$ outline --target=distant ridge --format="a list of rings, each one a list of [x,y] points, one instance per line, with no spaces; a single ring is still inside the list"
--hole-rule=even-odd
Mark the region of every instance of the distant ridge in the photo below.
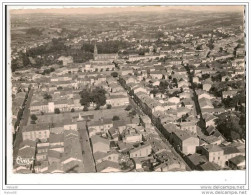
[[[115,13],[117,14],[137,12],[143,12],[147,13],[162,12],[174,13],[179,12],[230,12],[240,12],[240,13],[244,10],[244,6],[129,6],[119,7],[115,6],[113,7],[103,7],[77,8],[72,8],[74,7],[68,8],[69,7],[63,8],[50,8],[45,9],[41,8],[35,9],[14,9],[9,12],[12,14],[46,14],[59,15],[57,14],[64,15],[84,15],[89,14],[87,15],[104,14],[110,14]],[[116,9],[113,8],[116,7]]]

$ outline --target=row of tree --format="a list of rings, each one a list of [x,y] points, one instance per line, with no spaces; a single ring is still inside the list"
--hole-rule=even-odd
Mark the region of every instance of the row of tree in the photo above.
[[[119,50],[126,49],[131,46],[131,43],[124,41],[114,40],[110,40],[108,41],[100,42],[96,43],[97,49],[98,49],[98,53],[118,53]],[[84,43],[81,49],[82,51],[87,52],[94,53],[94,43]]]
[[[232,141],[238,139],[245,139],[246,131],[246,115],[242,113],[240,114],[236,112],[227,112],[229,113],[224,113],[218,116],[218,117],[216,120],[217,129],[222,133],[224,137],[230,141]]]

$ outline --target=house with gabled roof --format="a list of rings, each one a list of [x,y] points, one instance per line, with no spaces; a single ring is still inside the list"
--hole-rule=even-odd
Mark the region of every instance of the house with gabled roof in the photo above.
[[[246,164],[245,157],[241,155],[237,155],[239,156],[236,156],[228,160],[228,165],[231,169],[236,170],[242,170],[246,168]]]
[[[96,166],[97,170],[97,172],[109,173],[114,172],[121,172],[121,169],[119,164],[115,162],[109,161],[105,160],[107,161],[104,161],[100,163]]]
[[[145,157],[150,155],[152,150],[152,147],[150,143],[148,143],[144,145],[140,145],[140,146],[129,151],[130,155],[130,158],[139,157]]]
[[[213,144],[208,144],[210,145],[205,145],[201,147],[202,151],[202,154],[205,155],[209,162],[212,162],[218,164],[219,166],[224,167],[225,164],[224,151],[220,146]]]
[[[98,151],[93,154],[94,156],[95,161],[96,165],[103,162],[104,161],[109,161],[119,163],[119,159],[120,153],[114,150],[115,151],[107,152],[109,153],[100,152]]]
[[[171,142],[174,147],[179,151],[180,151],[186,155],[195,153],[196,151],[196,147],[199,146],[199,140],[195,135],[188,131],[179,130],[175,130],[172,134]]]
[[[109,140],[99,136],[100,135],[95,135],[91,137],[91,140],[93,153],[97,152],[101,152],[108,153],[106,152],[110,151],[110,142]]]

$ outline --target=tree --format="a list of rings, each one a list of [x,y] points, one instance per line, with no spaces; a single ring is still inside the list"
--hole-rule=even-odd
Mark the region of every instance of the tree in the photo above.
[[[107,104],[107,109],[111,109],[112,108],[111,104]]]
[[[142,168],[143,166],[144,171],[149,171],[147,172],[152,171],[154,170],[153,167],[152,162],[151,164],[150,160],[146,160],[148,161],[144,161],[142,164]]]
[[[202,50],[202,45],[198,45],[196,48],[196,50]]]
[[[176,86],[178,86],[178,82],[176,78],[173,78],[172,80],[173,84],[174,82]]]
[[[160,92],[163,93],[168,89],[169,84],[166,80],[164,81],[160,81],[159,88]]]
[[[120,120],[119,116],[115,116],[117,115],[113,116],[112,120],[114,121],[119,120]]]
[[[129,168],[129,164],[130,160],[129,156],[126,154],[121,154],[119,157],[119,165],[120,165],[122,170],[125,170]]]
[[[111,76],[116,77],[118,77],[118,73],[117,72],[113,72],[112,71]]]
[[[130,106],[129,104],[125,109],[126,111],[130,111],[132,108],[131,104]]]
[[[237,104],[237,99],[235,98],[230,98],[228,95],[227,98],[223,99],[222,102],[224,104],[225,108],[234,108]]]
[[[36,121],[38,119],[36,115],[34,114],[32,114],[30,118],[31,118],[32,121]]]
[[[206,80],[206,79],[210,78],[210,74],[203,74],[202,76],[202,80]]]
[[[211,51],[214,47],[214,43],[213,45],[214,41],[212,38],[211,38],[207,45]]]
[[[50,72],[54,72],[55,70],[52,66],[50,69]]]
[[[60,109],[59,108],[55,108],[54,111],[55,114],[60,114]]]
[[[91,96],[92,94],[91,98],[94,104],[95,103],[97,106],[97,108],[106,104],[106,95],[105,97],[106,91],[102,88],[96,87],[98,88],[96,88],[93,90]]]
[[[71,112],[75,112],[75,109],[73,108],[72,107]]]
[[[164,32],[160,31],[157,31],[156,36],[157,39],[164,37]]]
[[[216,120],[216,126],[219,131],[229,140],[231,141],[233,140],[245,138],[246,129],[245,126],[240,125],[240,117],[235,114],[231,112],[227,112],[229,113],[224,113],[218,116],[218,117]]]
[[[143,50],[139,50],[138,56],[139,55],[145,55],[145,51]]]
[[[29,35],[33,35],[38,36],[42,35],[42,31],[38,30],[40,29],[34,28],[29,28],[28,30],[27,28],[26,34]]]
[[[44,99],[48,100],[53,98],[52,97],[50,94],[46,93],[43,95]]]
[[[133,117],[138,113],[134,110],[133,110],[128,114],[132,117]]]
[[[17,60],[12,60],[11,63],[11,68],[12,72],[16,72],[15,71],[18,67],[18,65]]]
[[[155,88],[154,88],[149,92],[155,96],[158,92],[159,94],[159,89]]]
[[[90,94],[91,96],[91,91],[87,89],[84,89],[79,93],[81,98],[80,101],[80,103],[82,106],[89,107],[91,101],[91,97]]]
[[[106,91],[102,88],[98,87],[92,90],[88,89],[84,89],[79,93],[81,97],[80,101],[81,105],[85,106],[87,109],[92,101],[94,103],[96,104],[96,109],[99,109],[101,105],[102,106],[106,104],[106,95],[105,97]]]

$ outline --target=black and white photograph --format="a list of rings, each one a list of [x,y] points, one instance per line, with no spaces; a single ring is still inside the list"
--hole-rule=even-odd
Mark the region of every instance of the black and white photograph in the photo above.
[[[5,141],[8,145],[7,166],[11,167],[11,174],[20,178],[26,178],[34,176],[59,176],[86,175],[118,176],[160,174],[164,176],[179,174],[181,178],[189,180],[189,174],[213,174],[216,180],[218,174],[241,173],[245,181],[248,161],[247,156],[248,129],[247,84],[247,25],[246,18],[247,6],[240,4],[223,5],[211,4],[153,5],[149,4],[116,6],[111,4],[96,6],[89,5],[55,6],[45,3],[46,6],[10,5],[4,8],[6,20],[5,49],[6,62],[5,69],[6,117]],[[248,191],[236,191],[244,194]],[[228,185],[226,178],[224,184]]]

